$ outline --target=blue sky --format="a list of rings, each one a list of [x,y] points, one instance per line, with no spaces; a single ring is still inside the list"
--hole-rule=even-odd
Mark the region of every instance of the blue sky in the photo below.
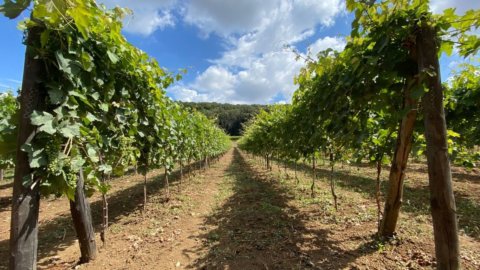
[[[313,54],[329,47],[340,50],[344,47],[344,37],[349,34],[352,15],[346,14],[343,0],[245,0],[239,1],[229,0],[100,0],[109,7],[117,6],[128,7],[135,13],[124,20],[124,34],[130,42],[157,59],[162,66],[173,72],[185,67],[189,71],[182,81],[167,89],[167,94],[175,100],[196,101],[210,101],[234,103],[278,103],[289,102],[296,87],[293,83],[293,78],[303,66],[303,62],[295,60],[295,55],[283,46],[288,44],[305,54],[309,51]],[[0,93],[10,89],[15,91],[20,86],[23,67],[24,47],[22,43],[22,32],[17,29],[19,19],[11,21],[0,15],[0,58],[3,62],[0,66]],[[470,8],[480,8],[480,0],[431,0],[431,8],[435,13],[449,7],[456,7],[459,14]],[[453,54],[453,57],[441,57],[442,79],[446,80],[451,75],[450,70],[463,60]]]

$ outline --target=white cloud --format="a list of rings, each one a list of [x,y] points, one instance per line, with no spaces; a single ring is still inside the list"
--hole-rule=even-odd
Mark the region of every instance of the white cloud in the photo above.
[[[217,95],[219,94],[224,95],[224,94],[228,95],[232,94],[233,89],[236,82],[235,76],[229,71],[225,68],[220,66],[211,66],[202,73],[197,77],[193,86],[197,89],[202,92],[209,92]]]
[[[442,13],[444,9],[451,8],[456,8],[456,10],[458,14],[462,14],[466,11],[470,9],[479,9],[480,7],[480,1],[478,0],[431,0],[430,5],[432,12],[437,13]]]
[[[223,102],[244,103],[271,103],[279,100],[290,100],[293,93],[296,88],[292,80],[304,63],[295,61],[295,54],[283,49],[285,44],[293,45],[308,38],[313,36],[318,28],[331,26],[334,22],[334,18],[344,10],[344,3],[340,0],[271,0],[259,1],[255,0],[233,1],[227,4],[220,0],[195,0],[187,3],[183,12],[184,20],[188,23],[197,26],[205,37],[211,34],[215,34],[223,38],[226,44],[226,49],[219,58],[211,60],[212,65],[199,75],[192,84],[188,85],[188,89],[192,90],[190,99],[195,100],[204,99],[204,96],[198,97],[199,93],[207,95],[207,100]],[[338,50],[342,50],[345,43],[341,38],[327,37],[316,41],[310,48],[314,52],[331,47]]]
[[[293,79],[303,65],[303,63],[295,60],[295,56],[292,52],[284,51],[268,53],[250,62],[248,67],[239,71],[233,72],[224,66],[218,65],[213,65],[198,76],[192,83],[187,86],[176,86],[169,90],[169,93],[176,99],[188,101],[209,101],[235,103],[239,104],[248,103],[270,103],[275,102],[274,98],[279,96],[285,100],[290,100],[295,88],[293,83]]]
[[[263,1],[253,0],[231,1],[227,3],[222,0],[194,0],[187,3],[185,10],[184,20],[189,23],[198,26],[204,34],[215,33],[220,35],[227,36],[233,33],[240,33],[249,32],[257,28],[275,12],[275,8],[281,4],[281,0],[267,0]]]
[[[147,36],[159,29],[163,29],[166,27],[171,27],[175,25],[175,20],[171,10],[175,7],[176,0],[103,0],[102,2],[109,8],[117,6],[131,9],[134,14],[124,19],[124,28],[127,32]]]
[[[320,38],[315,42],[308,47],[308,51],[314,56],[318,54],[319,52],[327,49],[330,48],[337,51],[342,51],[344,48],[346,44],[345,39],[336,37],[332,37],[326,36],[327,37]]]
[[[211,66],[202,72],[190,84],[179,84],[169,89],[169,94],[175,99],[190,101],[208,101],[242,103],[271,103],[280,100],[290,100],[294,90],[293,78],[305,63],[296,61],[293,53],[282,49],[287,44],[294,46],[299,42],[312,37],[320,27],[332,26],[336,17],[344,11],[344,0],[266,0],[262,1],[254,0],[231,1],[215,0],[191,0],[187,1],[167,0],[141,0],[137,1],[119,0],[105,0],[110,6],[114,5],[127,6],[134,11],[134,18],[126,18],[126,31],[147,36],[159,29],[175,26],[176,20],[181,20],[198,28],[201,36],[206,37],[213,34],[218,36],[224,41],[225,49],[219,58],[210,60]],[[328,47],[341,50],[345,43],[341,38],[325,37],[310,45],[311,52],[315,53]],[[176,19],[173,14],[179,15]]]
[[[180,100],[188,102],[202,102],[211,101],[206,94],[200,94],[196,91],[182,85],[176,85],[168,89],[169,94],[172,95],[175,100]]]

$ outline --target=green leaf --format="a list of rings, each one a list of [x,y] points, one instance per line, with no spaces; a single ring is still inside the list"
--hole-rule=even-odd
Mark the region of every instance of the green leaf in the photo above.
[[[96,116],[89,112],[88,112],[86,116],[86,120],[87,118],[90,123],[95,121],[99,121],[99,120]]]
[[[103,103],[99,105],[101,110],[104,110],[102,111],[107,112],[109,107],[107,103]]]
[[[112,173],[112,167],[110,165],[106,164],[101,164],[103,165],[100,165],[98,170],[100,171],[98,172],[104,172],[102,173],[109,174],[111,171]]]
[[[69,125],[64,127],[59,130],[59,133],[63,136],[67,138],[72,138],[80,135],[80,124],[76,123],[75,124]]]
[[[81,167],[82,168],[86,161],[80,156],[75,156],[71,161],[71,167],[73,171],[80,171]]]
[[[30,5],[31,1],[32,0],[18,0],[14,2],[10,0],[4,0],[4,4],[0,6],[0,13],[4,14],[7,18],[13,19],[17,17]]]
[[[31,168],[39,168],[43,166],[47,165],[47,160],[44,154],[44,149],[35,149],[33,145],[31,144],[23,144],[21,148],[22,151],[27,153],[29,158],[29,164]]]
[[[58,50],[55,54],[59,68],[60,70],[64,72],[70,76],[76,76],[80,72],[80,68],[79,63],[64,56],[62,52]]]
[[[462,136],[458,133],[452,130],[447,130],[447,133],[448,137],[451,137],[458,138]]]
[[[87,145],[87,154],[91,161],[95,163],[99,161],[99,158],[97,152],[91,145]]]
[[[452,42],[445,41],[447,42],[442,42],[439,52],[441,54],[442,52],[446,54],[447,56],[451,56],[453,51],[453,47],[454,47]]]
[[[56,105],[60,104],[63,100],[64,96],[63,92],[60,88],[56,87],[57,88],[52,88],[48,90],[49,97],[52,104]]]
[[[57,131],[56,130],[53,125],[54,117],[54,116],[49,113],[45,112],[42,112],[34,111],[31,116],[31,121],[33,125],[38,126],[39,126],[39,131],[41,131],[45,132],[49,134],[53,134]]]
[[[65,194],[70,201],[74,201],[75,199],[75,188],[73,188],[69,186],[67,186],[67,190],[66,188]]]
[[[86,7],[85,4],[80,1],[77,1],[77,5],[73,8],[69,9],[69,14],[73,19],[77,28],[84,38],[87,39],[88,37],[89,30],[90,26],[90,22],[92,19],[92,15]]]
[[[417,86],[413,88],[410,96],[413,98],[418,100],[420,98],[424,95],[426,91],[425,91],[426,89],[423,84],[418,86]]]
[[[84,51],[82,51],[81,56],[81,62],[84,70],[89,71],[91,71],[94,65],[93,62],[93,57],[91,55]]]
[[[119,61],[119,60],[118,56],[109,50],[107,51],[107,55],[112,63],[115,64]]]

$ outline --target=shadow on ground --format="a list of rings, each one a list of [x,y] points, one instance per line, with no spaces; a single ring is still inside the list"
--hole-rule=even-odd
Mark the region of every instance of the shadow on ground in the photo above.
[[[287,203],[294,198],[287,188],[278,182],[257,171],[247,163],[241,153],[235,148],[232,163],[228,166],[225,181],[230,182],[232,195],[205,220],[205,226],[215,228],[202,234],[203,247],[198,250],[184,250],[185,255],[193,253],[205,255],[187,267],[194,269],[341,269],[345,267],[358,257],[365,255],[362,250],[346,253],[338,247],[339,243],[331,240],[327,230],[308,228],[304,222],[308,217],[308,213],[302,213]]]
[[[60,251],[64,250],[75,243],[77,239],[69,211],[53,219],[43,222],[39,227],[38,254],[38,261],[50,256],[54,256]],[[109,224],[118,223],[122,217],[130,214],[143,208],[143,177],[137,177],[139,183],[132,186],[108,195],[109,211]],[[164,174],[158,173],[148,178],[147,185],[148,194],[154,194],[164,187]],[[91,204],[91,210],[96,233],[101,229],[102,204],[101,200],[97,200]],[[8,263],[9,239],[0,241],[0,269],[7,269]],[[171,188],[179,182],[180,176],[179,171],[175,171],[169,178],[170,180]],[[195,170],[200,166],[199,162],[195,162],[188,166],[185,166],[184,172],[191,172],[195,174]],[[37,264],[41,268],[46,268],[51,262],[45,261]],[[42,199],[40,204],[48,203],[48,200]],[[68,201],[64,201],[67,205],[65,209],[69,209]],[[112,179],[111,185],[115,185],[115,179]],[[97,242],[97,247],[101,246],[101,242]],[[133,177],[133,175],[129,175],[128,177]]]
[[[455,197],[459,223],[459,228],[468,235],[480,240],[480,203],[476,202],[465,194],[460,192],[455,192]],[[374,202],[375,201],[376,181],[370,177],[360,176],[361,172],[356,173],[352,170],[336,167],[334,173],[336,184],[341,187],[360,193]],[[414,214],[430,215],[429,186],[413,187],[406,185],[404,187],[404,202],[401,209],[403,211]],[[328,182],[330,175],[330,170],[325,168],[325,166],[317,166],[316,173],[318,178]],[[312,168],[308,165],[304,163],[298,163],[297,169],[308,175],[312,175]],[[480,180],[474,175],[468,175],[468,177],[457,181],[475,183]],[[382,188],[384,195],[387,189],[387,181],[382,181]],[[465,175],[454,172],[451,174],[455,177],[465,177]],[[426,169],[418,168],[414,168],[413,170],[427,173]],[[295,165],[289,164],[288,167],[293,170]],[[367,167],[367,165],[363,164],[358,167]],[[388,168],[383,169],[388,171]]]

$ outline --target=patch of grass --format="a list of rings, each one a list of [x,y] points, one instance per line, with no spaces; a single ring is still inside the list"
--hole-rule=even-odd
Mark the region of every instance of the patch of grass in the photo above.
[[[117,234],[123,231],[123,225],[119,224],[114,224],[110,225],[108,229],[110,233]]]
[[[242,136],[229,136],[231,141],[235,141],[239,140]]]
[[[268,201],[262,201],[261,204],[261,211],[265,213],[267,215],[271,215],[278,214],[282,212],[282,208],[272,204]]]

